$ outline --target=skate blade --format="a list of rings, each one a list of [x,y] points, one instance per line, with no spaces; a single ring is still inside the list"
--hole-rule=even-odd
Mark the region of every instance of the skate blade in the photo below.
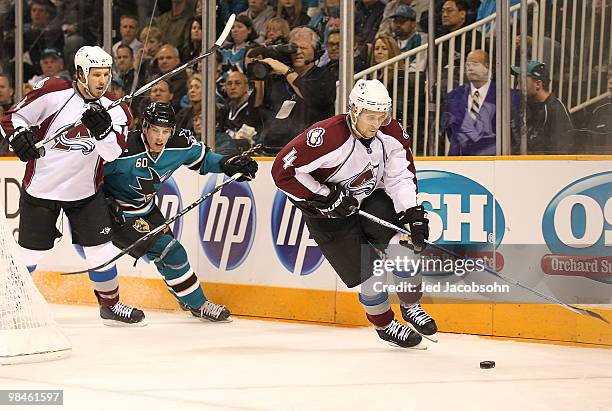
[[[409,322],[407,322],[407,325],[414,331],[422,337],[432,342],[437,343],[438,343],[437,333],[435,333],[431,335],[426,335],[421,333]]]
[[[143,327],[148,325],[148,323],[144,320],[140,322],[134,323],[127,323],[119,321],[108,319],[102,319],[102,323],[107,326],[112,327],[120,328],[135,327]]]
[[[193,317],[195,318],[202,322],[209,323],[229,323],[233,322],[233,321],[232,317],[228,317],[227,319],[223,320],[214,320],[206,318],[200,317]]]
[[[427,350],[428,349],[427,345],[426,345],[421,342],[418,344],[414,346],[410,347],[403,347],[391,342],[388,342],[389,345],[395,347],[405,349],[423,350]]]

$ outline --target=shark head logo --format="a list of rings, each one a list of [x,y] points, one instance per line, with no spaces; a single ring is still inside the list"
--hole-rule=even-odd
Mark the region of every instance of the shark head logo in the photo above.
[[[160,177],[156,170],[148,168],[150,174],[150,178],[145,178],[137,176],[136,177],[138,185],[137,187],[130,185],[131,188],[137,193],[142,196],[139,200],[147,202],[160,190],[162,184],[170,175],[170,173],[166,173]]]

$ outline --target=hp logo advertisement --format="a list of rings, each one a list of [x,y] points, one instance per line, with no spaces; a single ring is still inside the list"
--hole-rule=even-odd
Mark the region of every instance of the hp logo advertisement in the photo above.
[[[607,171],[582,178],[563,188],[551,201],[545,209],[542,222],[542,232],[546,243],[552,254],[544,256],[542,263],[542,269],[547,274],[587,276],[591,279],[612,284],[612,224],[612,171]]]
[[[199,205],[199,233],[201,245],[207,257],[211,263],[221,270],[233,270],[240,266],[249,254],[254,241],[256,226],[256,207],[252,190],[246,182],[234,182],[213,195],[211,199]],[[211,191],[219,184],[229,177],[219,174],[215,174],[209,178],[203,190],[203,195]]]
[[[288,199],[286,195],[280,191],[277,191],[274,198],[271,219],[271,229],[275,251],[279,259],[285,268],[291,273],[303,276],[310,274],[316,270],[322,263],[324,258],[316,243],[311,237],[301,213]]]
[[[157,195],[156,202],[161,212],[167,220],[183,209],[182,198],[176,181],[170,176],[163,184]],[[179,217],[170,227],[176,239],[180,241],[182,232],[183,219]]]

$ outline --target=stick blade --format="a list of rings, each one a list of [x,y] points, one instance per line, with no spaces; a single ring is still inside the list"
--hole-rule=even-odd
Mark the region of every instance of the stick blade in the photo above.
[[[584,314],[597,319],[604,322],[609,325],[610,325],[610,322],[604,317],[600,314],[596,312],[589,310],[585,309],[577,308],[580,312]]]
[[[220,36],[215,43],[215,45],[219,46],[219,47],[224,43],[230,32],[233,26],[236,16],[235,14],[231,14]]]

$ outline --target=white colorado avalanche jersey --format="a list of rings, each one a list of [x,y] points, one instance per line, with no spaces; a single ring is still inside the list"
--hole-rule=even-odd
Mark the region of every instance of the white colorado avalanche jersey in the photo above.
[[[102,182],[104,161],[111,161],[120,156],[125,146],[125,137],[132,118],[127,105],[122,104],[109,111],[113,125],[111,132],[104,139],[99,141],[89,135],[88,130],[83,124],[64,134],[58,139],[45,144],[45,156],[27,163],[22,187],[32,196],[43,199],[63,201],[73,201],[83,199],[94,195]],[[88,107],[87,102],[71,82],[60,78],[51,77],[41,81],[21,102],[6,112],[2,119],[2,127],[6,135],[18,127],[31,128],[41,140],[49,135],[53,135],[60,128],[81,119],[82,115]],[[115,99],[112,94],[107,93],[96,102],[107,108]]]
[[[341,114],[314,124],[287,144],[275,159],[272,170],[272,176],[278,188],[297,201],[309,200],[329,194],[328,182],[342,185],[360,202],[378,188],[383,188],[393,201],[396,213],[417,205],[417,190],[416,175],[410,145],[411,140],[395,119],[390,124],[381,128],[367,146],[351,134],[346,114]]]

